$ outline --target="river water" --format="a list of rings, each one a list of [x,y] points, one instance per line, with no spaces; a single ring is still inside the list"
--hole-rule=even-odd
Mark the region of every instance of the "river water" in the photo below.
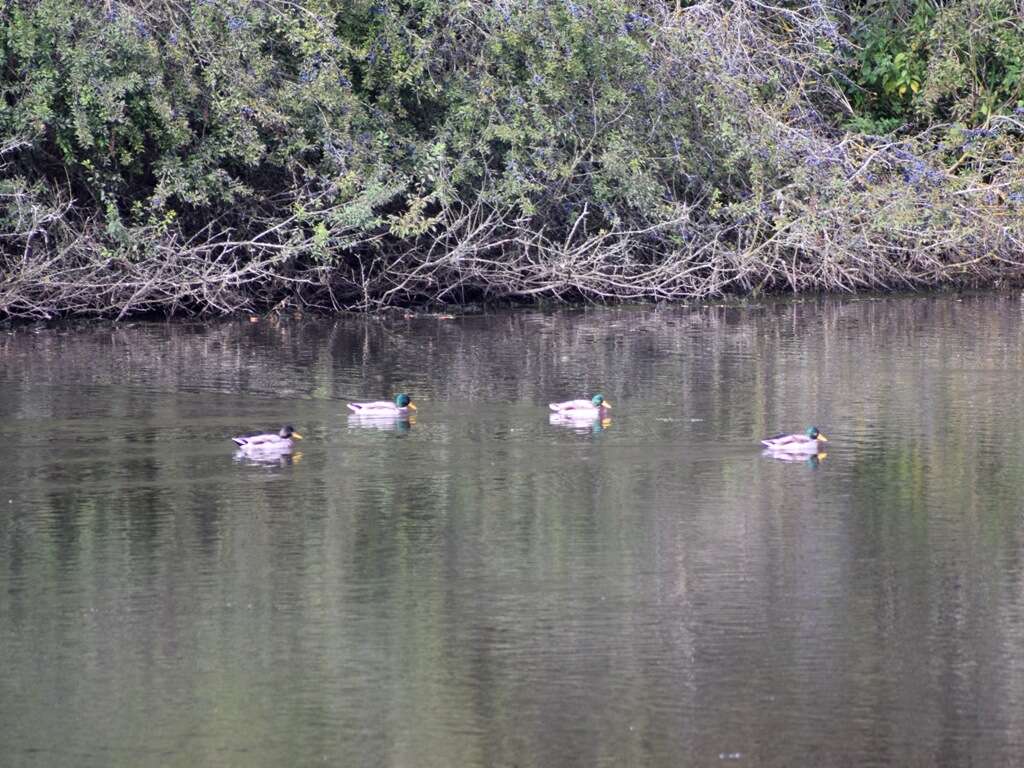
[[[0,761],[4,766],[362,766],[1007,765],[1024,763],[1024,300],[1018,293],[981,296],[828,300],[672,309],[630,308],[445,317],[196,324],[138,323],[0,332]],[[305,435],[294,455],[261,462],[235,456],[230,436],[287,422]],[[761,455],[759,437],[813,424],[830,437],[824,458],[785,462]],[[409,391],[420,407],[413,423],[352,423],[343,402],[389,396]],[[550,424],[545,403],[601,391],[614,405],[609,423]]]

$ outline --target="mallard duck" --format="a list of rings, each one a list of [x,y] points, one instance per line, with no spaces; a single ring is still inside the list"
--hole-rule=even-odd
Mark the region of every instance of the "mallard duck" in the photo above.
[[[289,424],[282,427],[278,433],[271,433],[233,437],[233,442],[240,447],[241,451],[247,453],[283,453],[290,452],[293,446],[293,441],[303,439],[301,435],[295,431],[293,426]]]
[[[418,409],[408,394],[402,393],[396,396],[393,402],[386,401],[354,402],[348,403],[347,407],[355,413],[365,416],[378,418],[399,417],[407,416],[410,410],[414,411]]]
[[[600,394],[596,394],[590,400],[580,399],[553,403],[549,403],[550,410],[565,417],[585,419],[594,419],[601,418],[611,408],[611,404]]]
[[[819,431],[816,426],[807,427],[806,433],[782,434],[764,439],[760,442],[773,452],[801,454],[816,454],[819,450],[819,442],[828,442],[826,436]]]

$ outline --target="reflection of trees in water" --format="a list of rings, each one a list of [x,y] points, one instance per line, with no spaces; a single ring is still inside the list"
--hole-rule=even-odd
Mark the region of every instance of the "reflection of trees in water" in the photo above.
[[[1000,728],[1014,728],[1024,683],[1008,660],[1019,645],[1022,410],[1016,383],[1024,352],[1014,300],[967,297],[961,303],[944,298],[552,314],[523,313],[445,321],[342,320],[335,323],[226,323],[203,327],[148,325],[0,336],[0,406],[11,430],[37,422],[42,439],[17,452],[2,450],[4,484],[27,507],[0,521],[0,612],[36,634],[41,648],[68,645],[88,658],[174,672],[164,685],[192,701],[224,745],[249,746],[269,730],[283,734],[279,757],[298,754],[325,720],[335,733],[363,733],[361,748],[377,762],[419,750],[452,764],[503,762],[511,755],[574,754],[583,762],[656,763],[661,755],[720,755],[724,728],[743,729],[756,744],[779,732],[824,749],[827,736],[792,724],[801,702],[764,703],[799,692],[831,723],[862,723],[873,708],[890,713],[892,734],[912,733],[957,763],[972,755],[968,742],[941,744],[941,733],[970,728],[967,712],[983,711]],[[571,435],[553,445],[494,439],[478,423],[430,424],[430,455],[424,458],[420,424],[403,440],[369,429],[359,439],[387,441],[387,450],[360,455],[327,438],[294,467],[230,467],[231,446],[189,442],[189,433],[236,419],[232,396],[215,415],[196,412],[196,394],[311,400],[389,394],[400,386],[430,401],[478,415],[481,403],[536,405],[538,420],[548,399],[602,390],[614,397],[616,426],[598,441]],[[814,415],[834,440],[819,471],[761,460],[755,438],[779,429],[799,429]],[[849,744],[899,760],[906,742],[848,727]],[[254,694],[253,676],[291,702],[301,689],[307,720],[295,720]],[[34,602],[70,616],[101,614],[68,627],[45,623]],[[610,442],[649,416],[646,444]],[[69,687],[81,678],[69,659],[53,666]],[[168,703],[150,702],[166,718],[194,722]],[[50,440],[61,440],[61,462],[50,458]],[[146,620],[126,620],[133,605]]]

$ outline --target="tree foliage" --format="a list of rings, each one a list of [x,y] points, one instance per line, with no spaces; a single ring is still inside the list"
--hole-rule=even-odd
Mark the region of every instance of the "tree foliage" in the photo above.
[[[848,12],[822,3],[773,6],[751,0],[694,3],[612,0],[135,0],[13,0],[2,10],[0,181],[0,312],[35,317],[61,312],[228,311],[285,304],[371,308],[397,303],[519,297],[675,299],[774,289],[889,287],[989,278],[1014,272],[1020,241],[1020,48],[1010,0],[984,0],[984,14],[967,19],[972,2],[932,8],[922,0],[889,0]],[[896,140],[874,135],[910,124]]]

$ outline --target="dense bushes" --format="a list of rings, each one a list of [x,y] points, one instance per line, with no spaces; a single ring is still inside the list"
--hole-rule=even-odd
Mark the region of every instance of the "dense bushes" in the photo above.
[[[1019,25],[1011,0],[964,2],[935,7],[917,0],[843,8],[822,4],[771,6],[750,0],[682,4],[615,0],[201,0],[197,2],[22,0],[4,7],[2,37],[0,313],[40,317],[59,312],[228,311],[277,305],[372,308],[394,303],[523,297],[672,299],[754,291],[894,287],[1016,277],[1024,226]]]

